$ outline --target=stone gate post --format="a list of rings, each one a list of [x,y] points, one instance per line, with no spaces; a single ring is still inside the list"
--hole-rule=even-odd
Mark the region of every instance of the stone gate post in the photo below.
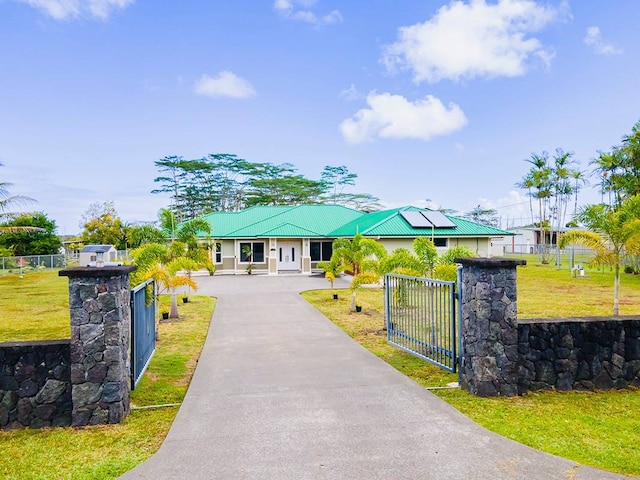
[[[121,422],[129,413],[130,375],[129,345],[130,341],[130,283],[129,274],[137,267],[131,266],[107,266],[103,267],[80,267],[61,270],[58,275],[69,277],[69,301],[71,328],[71,354],[72,426],[117,423]]]
[[[469,258],[455,259],[462,267],[462,276],[461,291],[462,295],[461,330],[461,355],[460,378],[462,387],[479,396],[518,395],[518,337],[516,307],[517,294],[516,287],[516,266],[526,264],[525,260],[500,258]]]

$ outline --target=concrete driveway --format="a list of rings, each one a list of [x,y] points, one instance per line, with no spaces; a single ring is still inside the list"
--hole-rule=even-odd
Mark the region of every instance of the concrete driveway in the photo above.
[[[624,477],[586,467],[528,448],[484,429],[358,345],[299,296],[300,290],[328,288],[327,280],[318,276],[230,276],[198,277],[199,292],[219,297],[208,337],[189,390],[165,442],[156,455],[121,478],[128,479],[426,479],[612,479]],[[336,286],[347,286],[347,282],[340,278]]]

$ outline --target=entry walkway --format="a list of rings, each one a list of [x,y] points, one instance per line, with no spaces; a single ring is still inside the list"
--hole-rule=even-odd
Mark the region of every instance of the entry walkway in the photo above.
[[[611,479],[624,477],[592,469],[525,447],[482,428],[354,342],[299,296],[299,291],[328,287],[324,278],[300,276],[241,276],[198,277],[199,292],[219,297],[209,334],[189,390],[166,440],[156,455],[121,478],[128,479],[368,479],[535,479]]]

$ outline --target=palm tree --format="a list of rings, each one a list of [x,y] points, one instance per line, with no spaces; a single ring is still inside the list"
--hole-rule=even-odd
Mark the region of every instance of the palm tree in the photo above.
[[[527,188],[530,199],[537,198],[538,208],[538,225],[540,233],[540,239],[541,257],[542,263],[548,263],[546,243],[546,233],[549,226],[549,215],[551,208],[550,202],[554,192],[552,186],[553,185],[552,178],[553,169],[549,164],[549,155],[546,151],[541,154],[532,154],[530,158],[525,161],[532,165],[529,171],[518,185],[521,188]],[[530,200],[530,205],[533,221],[533,208]]]
[[[176,241],[169,246],[152,243],[144,245],[131,251],[131,256],[138,269],[132,274],[132,285],[147,279],[154,279],[158,287],[158,295],[164,290],[172,295],[170,318],[179,318],[176,297],[176,289],[185,286],[197,290],[198,284],[189,276],[188,272],[198,268],[197,263],[185,256],[184,244]],[[180,272],[187,272],[187,274],[180,274]]]
[[[438,253],[437,248],[432,240],[426,237],[417,237],[413,242],[413,250],[415,251],[416,255],[423,265],[422,274],[424,276],[432,277],[433,271],[437,261]]]
[[[370,283],[372,271],[366,272],[364,267],[365,262],[369,259],[375,258],[379,260],[386,256],[386,250],[381,244],[374,240],[365,238],[362,234],[357,234],[351,239],[341,238],[334,241],[333,246],[333,256],[348,267],[353,275],[352,286],[354,281],[357,289],[357,284]],[[356,290],[352,287],[352,301],[351,310],[356,311]],[[358,278],[359,275],[367,273],[367,277]],[[369,266],[370,270],[374,268]]]
[[[606,194],[608,197],[608,203],[611,205],[621,205],[623,193],[622,190],[623,165],[624,163],[623,152],[620,148],[615,148],[610,152],[599,152],[598,158],[595,159],[590,163],[596,166],[592,174],[600,176],[601,193],[603,201]]]
[[[587,181],[585,177],[585,172],[578,169],[571,170],[570,176],[574,181],[573,191],[574,201],[574,216],[578,210],[578,195],[580,191],[582,186],[586,185]]]
[[[383,258],[386,254],[386,250],[381,244],[374,240],[365,238],[362,234],[357,234],[351,239],[341,238],[334,241],[333,246],[333,254],[337,259],[342,261],[351,271],[354,277],[361,273],[363,261],[366,259],[373,256],[379,259]]]
[[[212,228],[208,221],[201,218],[196,218],[181,224],[176,237],[178,241],[186,246],[186,250],[182,255],[194,261],[198,266],[198,268],[206,268],[210,275],[214,275],[215,267],[212,257],[213,253],[213,243],[211,237]],[[199,233],[205,233],[205,246],[199,241]]]
[[[563,151],[562,149],[558,148],[553,158],[553,164],[551,176],[551,181],[553,190],[554,204],[553,208],[556,221],[555,229],[556,235],[566,224],[565,220],[567,208],[569,202],[573,191],[571,180],[572,164],[575,163],[573,159],[573,153]]]
[[[520,182],[516,183],[516,187],[527,190],[527,195],[529,199],[529,203],[531,220],[532,226],[535,222],[535,219],[533,211],[533,194],[532,190],[534,186],[534,181],[533,177],[529,171],[523,178]]]
[[[613,315],[619,315],[619,301],[620,267],[626,253],[637,247],[640,239],[640,195],[636,195],[623,202],[618,209],[604,203],[586,206],[578,212],[577,219],[585,225],[589,231],[573,230],[566,233],[561,237],[559,247],[563,248],[570,244],[579,244],[591,249],[595,252],[595,256],[590,263],[595,266],[602,265],[611,265],[614,269],[614,290]]]
[[[322,261],[317,264],[317,267],[323,269],[325,273],[325,277],[330,283],[332,297],[335,299],[337,296],[334,292],[334,283],[337,277],[344,271],[344,267],[341,261],[340,261],[335,255],[331,257],[330,261]]]

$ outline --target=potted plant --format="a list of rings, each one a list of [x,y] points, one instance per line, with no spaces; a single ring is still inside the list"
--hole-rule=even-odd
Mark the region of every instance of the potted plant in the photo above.
[[[169,318],[169,310],[165,308],[164,307],[161,313],[163,321],[164,320],[168,320]]]
[[[182,298],[183,303],[187,303],[189,302],[189,298],[187,294],[185,293]]]
[[[373,284],[378,283],[380,278],[377,274],[370,272],[364,272],[355,276],[352,281],[350,287],[352,291],[352,300],[351,311],[361,312],[363,306],[357,305],[357,289],[361,286],[365,284]]]

